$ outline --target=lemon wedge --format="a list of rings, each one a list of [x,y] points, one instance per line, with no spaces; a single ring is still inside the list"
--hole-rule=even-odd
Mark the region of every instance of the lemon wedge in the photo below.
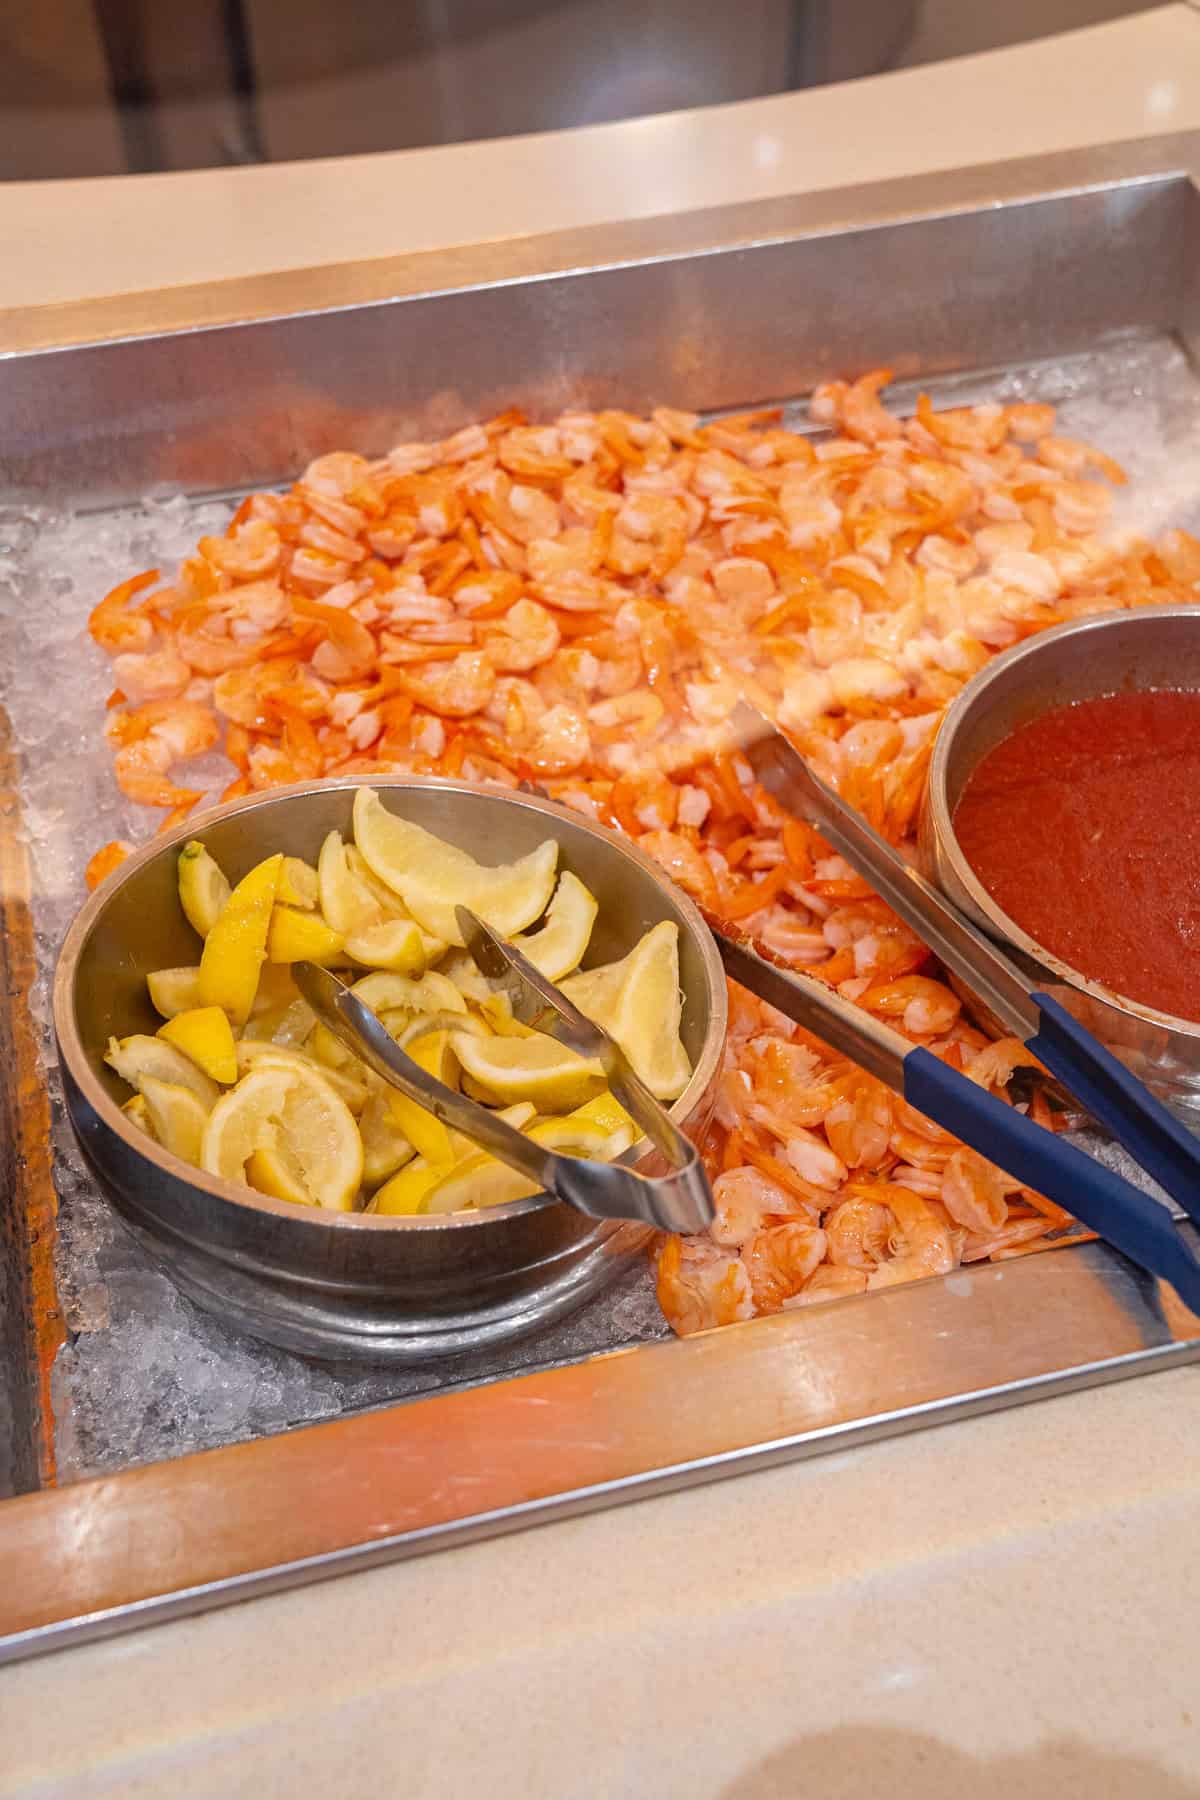
[[[235,888],[207,935],[200,963],[200,994],[202,1004],[222,1006],[236,1026],[244,1025],[249,1017],[256,995],[283,856],[277,853],[252,869]]]
[[[394,918],[380,920],[354,932],[344,940],[347,956],[365,967],[394,971],[408,975],[418,975],[424,971],[427,961],[426,944],[428,940],[415,920]]]
[[[542,1191],[538,1184],[484,1151],[477,1151],[443,1172],[423,1195],[423,1211],[441,1213],[506,1204]],[[544,1120],[530,1127],[527,1135],[536,1142],[558,1153],[608,1161],[620,1151],[611,1150],[611,1136],[598,1125],[570,1118]]]
[[[430,1165],[422,1159],[410,1163],[376,1192],[367,1210],[383,1216],[411,1216],[423,1212],[426,1194],[446,1173],[445,1166]]]
[[[452,951],[440,961],[438,972],[453,982],[465,999],[481,1004],[489,1000],[494,992],[489,981],[482,973],[469,953],[464,948]]]
[[[280,1045],[275,1042],[243,1039],[237,1043],[237,1065],[240,1076],[261,1065],[312,1070],[321,1075],[354,1113],[361,1111],[367,1102],[368,1090],[364,1072],[354,1059],[347,1055],[347,1067],[319,1066],[316,1060],[298,1047]]]
[[[595,1059],[586,1059],[547,1036],[536,1034],[527,1038],[505,1037],[482,1038],[456,1031],[450,1035],[451,1046],[462,1070],[491,1098],[506,1104],[528,1101],[544,1113],[565,1112],[592,1096],[604,1079],[603,1069]]]
[[[277,1135],[273,1143],[260,1145],[246,1161],[244,1179],[257,1191],[290,1204],[309,1207],[313,1205],[300,1165],[285,1143]]]
[[[152,972],[147,977],[147,987],[152,1004],[162,1017],[169,1019],[200,1004],[199,993],[199,967],[195,966],[164,969]]]
[[[326,1078],[313,1067],[263,1060],[215,1105],[204,1130],[201,1165],[210,1173],[228,1180],[245,1181],[247,1166],[258,1151],[272,1153],[291,1181],[306,1194],[308,1202],[332,1210],[350,1210],[362,1179],[363,1151],[361,1138],[349,1109]],[[262,1161],[254,1165],[261,1178]]]
[[[441,1012],[466,1014],[466,1002],[453,983],[436,971],[429,971],[417,979],[388,971],[381,971],[364,977],[353,984],[353,992],[365,1005],[378,1014],[397,1012],[418,1015]]]
[[[271,912],[266,945],[267,957],[272,964],[285,964],[305,960],[321,965],[335,961],[345,948],[345,938],[315,913],[276,903]]]
[[[237,1064],[234,1036],[227,1016],[218,1006],[200,1006],[178,1014],[159,1029],[158,1037],[181,1051],[217,1082],[230,1085],[237,1080]]]
[[[577,1124],[599,1127],[610,1138],[623,1140],[618,1148],[610,1148],[611,1157],[619,1156],[643,1135],[633,1118],[610,1091],[605,1091],[568,1114],[569,1120]]]
[[[542,927],[536,932],[519,936],[514,941],[515,946],[548,980],[557,981],[577,967],[586,951],[598,910],[598,902],[582,882],[569,871],[564,871],[560,877]]]
[[[189,922],[201,937],[206,937],[230,898],[230,884],[221,869],[202,842],[194,840],[187,842],[179,855],[177,866],[178,889],[181,906]]]
[[[141,1093],[137,1093],[131,1099],[124,1103],[121,1109],[123,1113],[136,1128],[153,1140],[155,1136],[145,1100]]]
[[[551,838],[514,863],[487,869],[462,850],[446,844],[424,829],[387,811],[376,792],[366,787],[357,790],[354,807],[354,833],[357,847],[374,873],[398,894],[420,925],[449,944],[464,945],[455,914],[456,904],[468,905],[504,936],[512,936],[541,917],[553,890],[558,848]]]
[[[691,1066],[679,1034],[683,1003],[679,985],[678,928],[672,921],[663,921],[641,938],[621,961],[566,977],[561,991],[615,1039],[652,1093],[660,1100],[676,1099],[690,1080]]]
[[[207,1111],[216,1101],[220,1091],[216,1083],[185,1054],[160,1038],[142,1034],[135,1034],[122,1039],[110,1038],[104,1059],[124,1081],[141,1092],[147,1078],[189,1089]]]
[[[531,1028],[515,1018],[510,994],[501,990],[490,994],[477,1004],[479,1016],[493,1034],[507,1037],[525,1038],[539,1035]]]
[[[317,908],[319,897],[319,883],[316,869],[300,858],[284,855],[277,891],[277,899],[283,904],[309,911]]]
[[[359,1128],[363,1146],[363,1184],[368,1188],[378,1188],[414,1157],[414,1149],[406,1134],[393,1123],[390,1114],[390,1101],[395,1091],[382,1086],[370,1093],[359,1119]]]
[[[320,908],[328,925],[346,937],[377,922],[382,914],[373,896],[353,874],[347,861],[347,849],[339,832],[331,831],[322,844],[317,867]]]
[[[388,1092],[386,1111],[390,1123],[400,1130],[421,1156],[432,1163],[449,1163],[452,1157],[450,1135],[446,1126],[430,1112],[407,1096],[394,1089]],[[406,1047],[406,1052],[419,1067],[439,1080],[448,1078],[445,1063],[449,1033],[433,1031],[414,1038]]]
[[[536,1119],[536,1109],[531,1103],[524,1102],[496,1111],[495,1116],[516,1130],[522,1131]],[[453,1162],[457,1162],[469,1156],[477,1154],[479,1147],[475,1142],[452,1128],[449,1132]]]
[[[152,1135],[168,1151],[194,1166],[199,1164],[203,1134],[207,1123],[208,1113],[194,1093],[185,1087],[144,1076],[141,1090]]]

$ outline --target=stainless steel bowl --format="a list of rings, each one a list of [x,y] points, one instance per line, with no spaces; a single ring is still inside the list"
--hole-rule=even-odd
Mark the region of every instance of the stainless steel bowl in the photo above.
[[[401,1220],[299,1209],[208,1176],[150,1143],[120,1112],[127,1090],[102,1061],[108,1036],[158,1027],[144,987],[148,971],[195,962],[198,944],[176,900],[176,857],[182,842],[200,835],[234,881],[270,851],[281,850],[314,861],[324,836],[334,828],[349,836],[355,780],[274,791],[218,808],[161,837],[133,858],[85,904],[66,937],[55,978],[54,1014],[68,1110],[85,1156],[110,1200],[184,1293],[242,1328],[288,1349],[326,1358],[400,1362],[420,1360],[507,1341],[564,1315],[617,1274],[646,1245],[646,1227],[595,1222],[542,1195],[476,1213]],[[560,865],[578,874],[601,904],[586,964],[618,958],[651,926],[667,918],[679,925],[684,1039],[695,1073],[671,1113],[683,1126],[703,1126],[711,1109],[726,1026],[726,987],[718,954],[697,910],[648,858],[622,840],[551,801],[450,782],[375,780],[390,808],[487,862],[509,861],[552,834],[560,844]]]
[[[953,827],[953,814],[969,777],[982,758],[1015,729],[1053,707],[1116,692],[1166,688],[1200,691],[1200,606],[1173,606],[1102,615],[1048,630],[1000,655],[967,685],[947,713],[935,744],[920,832],[922,868],[964,912],[1009,948],[1015,961],[1067,1007],[1177,1113],[1193,1124],[1200,1124],[1200,1023],[1168,1015],[1123,997],[1090,980],[1043,948],[1004,913],[980,882],[960,848]],[[976,1012],[987,1018],[975,997],[963,991]]]

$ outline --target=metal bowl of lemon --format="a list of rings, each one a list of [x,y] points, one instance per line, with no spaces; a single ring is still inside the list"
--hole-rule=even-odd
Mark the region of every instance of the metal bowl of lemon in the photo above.
[[[577,1154],[640,1156],[613,1100],[544,1038],[530,1045],[490,996],[455,939],[454,903],[465,898],[626,1042],[681,1126],[702,1129],[711,1111],[726,1029],[726,986],[714,944],[695,908],[644,855],[615,835],[546,799],[451,782],[377,778],[368,791],[350,779],[250,796],[199,816],[133,855],[87,902],[66,937],[55,977],[54,1012],[67,1107],[84,1155],[110,1201],[188,1297],[246,1331],[298,1353],[335,1361],[413,1362],[474,1350],[527,1334],[575,1309],[646,1250],[645,1226],[594,1222],[542,1194],[516,1193],[513,1174],[379,1090],[304,1018],[287,965],[302,958],[351,967],[363,995],[410,1051],[518,1124]]]

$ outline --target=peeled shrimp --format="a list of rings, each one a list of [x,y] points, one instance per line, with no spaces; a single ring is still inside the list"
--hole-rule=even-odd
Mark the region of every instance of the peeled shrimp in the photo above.
[[[685,1240],[670,1238],[660,1255],[657,1272],[657,1291],[660,1305],[679,1335],[687,1335],[754,1316],[755,1305],[748,1272],[741,1260],[720,1247],[700,1239]]]

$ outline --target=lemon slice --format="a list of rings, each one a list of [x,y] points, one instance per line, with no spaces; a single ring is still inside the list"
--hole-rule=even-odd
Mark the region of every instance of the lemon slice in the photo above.
[[[563,871],[547,911],[545,923],[537,932],[519,936],[513,942],[532,965],[551,981],[557,981],[577,967],[586,951],[598,909],[598,902],[582,882],[569,871]]]
[[[683,999],[679,988],[678,927],[665,920],[643,936],[626,957],[617,962],[565,978],[561,991],[615,1039],[652,1093],[660,1100],[676,1099],[691,1077],[691,1066],[679,1034]]]
[[[305,960],[324,966],[336,960],[346,946],[343,934],[334,930],[320,915],[277,903],[271,913],[266,945],[267,957],[272,964],[285,964]]]
[[[426,1194],[446,1173],[445,1166],[431,1165],[420,1159],[409,1164],[378,1190],[369,1204],[367,1210],[383,1216],[411,1216],[423,1212]]]
[[[182,1052],[160,1038],[141,1034],[135,1034],[122,1039],[110,1038],[104,1059],[124,1081],[141,1092],[144,1080],[148,1078],[189,1089],[207,1111],[216,1102],[220,1091],[216,1083]]]
[[[313,1067],[263,1060],[214,1106],[203,1135],[202,1164],[207,1171],[226,1180],[245,1181],[248,1164],[257,1151],[273,1152],[292,1180],[301,1185],[310,1203],[332,1210],[350,1210],[360,1185],[363,1166],[362,1142],[351,1112],[326,1078]]]
[[[364,1074],[353,1058],[347,1057],[348,1068],[318,1066],[314,1058],[295,1046],[283,1046],[270,1041],[243,1039],[237,1043],[237,1065],[240,1076],[259,1066],[272,1066],[314,1071],[325,1079],[353,1113],[360,1112],[368,1100],[368,1089]]]
[[[179,1013],[199,1006],[199,967],[195,966],[164,969],[152,972],[147,977],[147,987],[152,1004],[162,1017],[169,1020]]]
[[[181,906],[189,922],[201,937],[206,937],[230,898],[230,883],[202,842],[193,839],[187,843],[179,855],[177,866],[178,889]]]
[[[256,995],[283,856],[277,853],[252,869],[235,888],[206,937],[200,964],[200,994],[202,1004],[222,1006],[236,1026],[244,1025],[249,1017]]]
[[[320,907],[327,923],[345,937],[380,921],[381,911],[374,897],[353,874],[348,864],[346,847],[339,832],[331,831],[322,844],[317,867]]]
[[[424,829],[387,811],[376,792],[366,787],[357,790],[353,812],[356,845],[375,874],[400,895],[411,914],[425,929],[452,945],[464,944],[454,911],[457,904],[467,904],[504,936],[512,936],[541,917],[553,890],[558,850],[552,839],[514,863],[492,868],[483,867],[465,852],[446,844]]]
[[[363,1185],[371,1189],[378,1188],[414,1157],[414,1149],[406,1134],[393,1123],[390,1114],[390,1100],[394,1091],[382,1086],[372,1091],[359,1118],[359,1128],[363,1146]]]
[[[459,991],[446,977],[435,971],[430,971],[416,979],[388,971],[381,971],[364,977],[353,984],[353,993],[376,1014],[396,1012],[418,1015],[441,1012],[466,1014],[466,1003]]]
[[[407,975],[419,975],[426,968],[426,935],[414,920],[394,918],[381,920],[356,931],[345,939],[345,948],[348,956],[366,967],[398,972]]]
[[[441,1179],[431,1185],[424,1197],[423,1211],[441,1213],[500,1205],[541,1192],[540,1185],[484,1151],[477,1151],[443,1173]],[[620,1152],[612,1150],[612,1137],[599,1126],[569,1117],[543,1121],[531,1127],[526,1135],[546,1148],[562,1154],[607,1161]]]
[[[238,1079],[234,1036],[227,1015],[217,1006],[193,1008],[178,1014],[159,1029],[158,1037],[181,1051],[217,1082],[229,1085]]]
[[[451,1046],[463,1072],[493,1099],[505,1104],[528,1100],[544,1113],[565,1112],[589,1098],[604,1079],[603,1067],[594,1059],[586,1059],[547,1036],[538,1034],[528,1038],[501,1037],[479,1038],[463,1032],[451,1033]]]
[[[152,1135],[168,1151],[193,1165],[199,1165],[202,1139],[209,1114],[194,1093],[185,1087],[144,1076],[141,1092]]]
[[[302,859],[284,855],[277,892],[277,899],[283,904],[310,911],[317,907],[319,898],[319,883],[316,869]]]

